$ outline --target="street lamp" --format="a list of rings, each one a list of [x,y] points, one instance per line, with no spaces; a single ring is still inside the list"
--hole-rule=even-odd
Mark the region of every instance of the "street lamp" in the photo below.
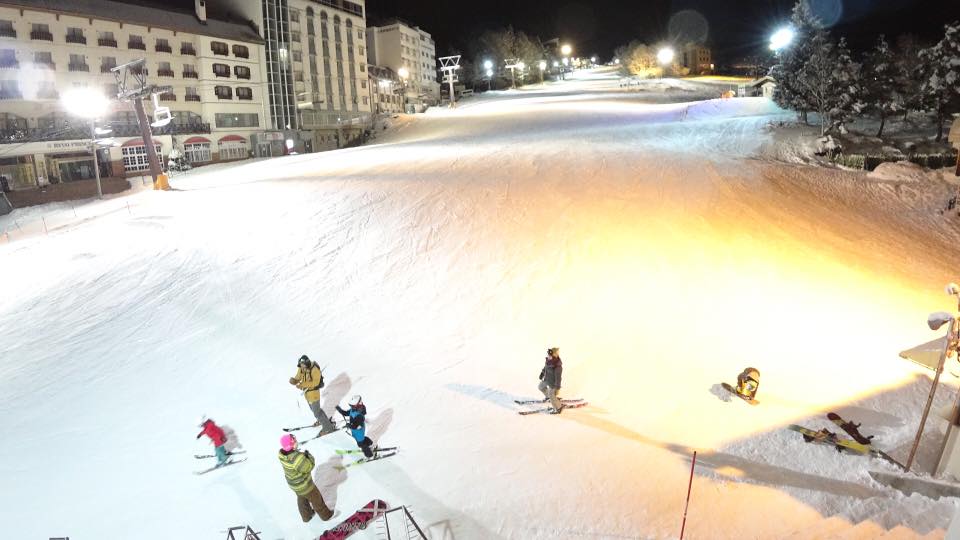
[[[657,54],[657,58],[659,63],[665,66],[670,64],[674,58],[674,52],[670,47],[666,47],[659,50]]]
[[[544,72],[547,66],[547,62],[542,60],[541,60],[538,65],[540,71],[540,75],[541,83],[542,85],[544,82]]]
[[[795,37],[795,31],[789,27],[784,27],[774,33],[771,37],[769,47],[773,51],[778,52],[789,45]]]
[[[562,45],[560,50],[563,57],[563,63],[564,67],[561,71],[562,75],[562,79],[565,80],[565,76],[566,68],[569,64],[569,57],[572,52],[572,47],[568,44]]]
[[[489,59],[484,61],[483,65],[486,71],[487,70],[491,70],[493,66],[493,62]]]
[[[594,56],[592,56],[591,59],[590,58],[592,64],[596,64],[596,57]]]
[[[569,56],[572,52],[572,48],[570,45],[566,44],[561,47],[561,51],[562,55],[567,56]]]
[[[93,155],[97,193],[98,198],[102,199],[102,190],[98,159],[96,138],[98,131],[96,127],[96,119],[106,112],[109,102],[101,93],[89,87],[72,88],[63,94],[62,103],[65,109],[74,115],[89,119],[91,132],[91,144]],[[105,132],[109,133],[109,130],[98,130],[102,133]]]
[[[401,80],[403,94],[404,112],[406,112],[406,107],[405,107],[407,99],[406,90],[407,80],[409,76],[409,71],[406,67],[402,67],[398,69],[397,73]]]
[[[485,73],[488,79],[488,91],[492,90],[492,79],[493,73],[492,69],[487,68]]]

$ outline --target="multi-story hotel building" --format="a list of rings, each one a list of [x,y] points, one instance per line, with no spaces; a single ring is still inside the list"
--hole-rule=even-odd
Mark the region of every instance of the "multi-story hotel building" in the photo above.
[[[367,43],[370,54],[370,62],[375,65],[388,67],[398,73],[405,69],[408,76],[404,79],[406,102],[420,106],[438,104],[440,97],[440,85],[437,78],[437,65],[435,43],[430,34],[416,27],[395,19],[387,25],[367,28]]]
[[[110,110],[97,124],[111,129],[116,146],[98,150],[104,175],[127,176],[140,174],[148,168],[146,152],[131,103],[118,101],[116,80],[110,68],[144,58],[148,84],[171,86],[173,91],[159,96],[160,105],[170,107],[173,119],[166,127],[154,128],[154,141],[164,157],[175,147],[195,164],[244,158],[254,153],[271,155],[283,143],[271,143],[270,124],[266,88],[261,66],[263,42],[251,26],[207,18],[204,0],[196,0],[196,12],[182,12],[102,0],[0,0],[0,175],[6,176],[12,188],[28,188],[51,181],[69,181],[94,177],[89,122],[72,116],[59,99],[70,88],[86,86],[101,89],[111,100]],[[146,101],[147,113],[152,112],[153,105]]]
[[[370,81],[371,97],[375,113],[397,113],[404,112],[403,82],[397,73],[387,67],[370,64],[367,68]]]
[[[265,67],[269,93],[269,112],[273,125],[283,130],[298,150],[307,152],[340,147],[359,137],[371,125],[371,94],[368,85],[364,1],[334,0],[221,0],[237,15],[253,22],[265,42],[263,63]]]

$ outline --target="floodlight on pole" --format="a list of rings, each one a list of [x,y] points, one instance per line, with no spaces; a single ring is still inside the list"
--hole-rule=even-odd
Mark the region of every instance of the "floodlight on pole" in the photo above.
[[[596,62],[596,57],[594,56],[590,58],[591,62],[591,63],[595,64]]]
[[[72,114],[90,120],[91,138],[91,147],[93,156],[97,193],[98,198],[102,199],[102,189],[97,151],[96,137],[99,131],[109,134],[110,130],[97,130],[96,125],[96,119],[105,113],[109,104],[108,99],[92,87],[72,88],[64,93],[62,100],[64,108]]]
[[[775,32],[771,37],[769,47],[771,50],[777,52],[787,47],[793,40],[795,36],[795,31],[790,27],[784,27]]]
[[[614,64],[618,65],[620,64],[620,60],[619,58],[615,58],[614,60]]]
[[[485,70],[489,71],[492,70],[493,65],[492,61],[488,59],[484,61],[483,65],[485,69]]]
[[[675,52],[669,47],[664,47],[658,51],[657,56],[658,62],[663,65],[667,65],[673,62]]]
[[[398,75],[403,79],[407,79],[409,76],[409,72],[407,68],[403,67],[400,67],[398,71]]]
[[[564,44],[561,48],[561,54],[565,56],[569,56],[572,52],[572,47],[568,44]]]

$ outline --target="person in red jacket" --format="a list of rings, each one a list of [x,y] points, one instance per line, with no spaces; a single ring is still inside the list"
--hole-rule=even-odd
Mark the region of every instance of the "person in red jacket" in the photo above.
[[[215,447],[216,456],[218,460],[217,466],[221,466],[225,464],[227,460],[227,453],[225,449],[227,438],[224,432],[220,427],[216,425],[212,419],[209,419],[205,416],[201,416],[199,427],[203,429],[196,437],[197,439],[206,434],[211,440]]]

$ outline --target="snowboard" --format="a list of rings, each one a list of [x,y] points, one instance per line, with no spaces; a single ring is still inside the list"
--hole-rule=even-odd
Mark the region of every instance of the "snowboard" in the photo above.
[[[845,449],[856,453],[860,455],[866,455],[886,460],[890,463],[904,470],[904,466],[888,454],[880,450],[873,449],[871,445],[865,445],[851,439],[842,438],[831,432],[826,429],[822,429],[818,432],[796,425],[789,425],[789,429],[800,432],[803,436],[806,442],[813,442],[833,446],[840,452]]]
[[[552,407],[547,407],[538,409],[522,411],[518,411],[518,414],[523,415],[528,415],[541,413],[546,414],[562,414],[560,413],[551,413]],[[588,402],[578,402],[574,403],[569,403],[571,404],[562,403],[563,407],[562,411],[568,409],[580,408],[588,405]]]
[[[860,424],[856,424],[852,422],[846,421],[836,413],[831,412],[827,414],[828,419],[845,431],[849,435],[855,440],[861,444],[866,445],[871,445],[873,436],[865,437],[859,431]]]
[[[363,507],[339,524],[320,535],[316,540],[343,540],[350,536],[358,530],[364,530],[372,522],[384,514],[388,507],[387,503],[381,500],[372,500]]]
[[[218,465],[204,470],[199,471],[195,471],[194,474],[198,475],[202,475],[215,470],[224,468],[234,464],[240,463],[246,461],[246,458],[236,460],[230,459],[222,465]]]
[[[736,390],[731,384],[725,383],[721,383],[722,387],[737,397],[750,404],[751,405],[756,405],[760,403],[757,400],[743,395],[736,391]]]
[[[212,458],[216,457],[216,454],[204,454],[206,455],[195,454],[194,457],[198,459]],[[244,449],[232,452],[227,452],[227,457],[239,454],[243,454],[245,453]]]

